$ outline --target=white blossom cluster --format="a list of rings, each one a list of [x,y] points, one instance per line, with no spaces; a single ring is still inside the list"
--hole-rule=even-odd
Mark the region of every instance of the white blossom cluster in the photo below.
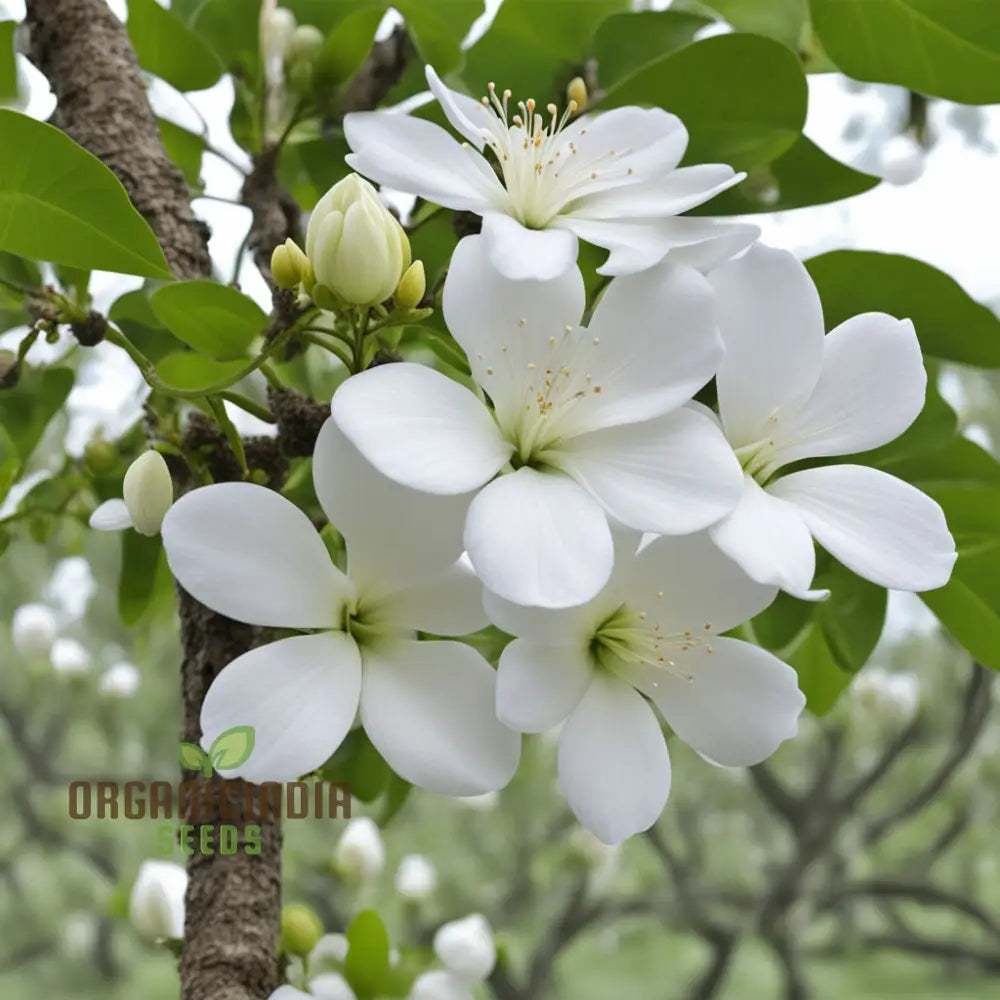
[[[383,111],[346,117],[351,166],[374,181],[483,217],[482,232],[459,241],[443,290],[443,317],[472,369],[468,385],[414,362],[389,363],[352,376],[337,390],[312,458],[316,497],[346,543],[346,566],[339,568],[310,518],[283,495],[246,482],[198,488],[173,504],[165,487],[149,502],[131,487],[161,472],[155,458],[136,472],[104,524],[161,531],[172,572],[192,596],[230,619],[298,633],[247,652],[224,669],[207,693],[201,719],[206,747],[230,726],[253,725],[256,747],[236,773],[252,781],[293,779],[323,764],[359,719],[373,745],[402,778],[437,794],[477,797],[505,786],[519,763],[520,735],[560,727],[558,781],[577,818],[605,844],[616,843],[654,823],[667,801],[672,773],[661,721],[712,764],[755,765],[796,733],[804,701],[794,671],[765,649],[727,634],[765,609],[781,589],[806,601],[828,596],[813,584],[816,542],[855,573],[885,587],[915,591],[943,586],[956,553],[940,506],[913,486],[867,465],[830,460],[869,450],[899,437],[923,408],[926,377],[913,324],[877,312],[856,316],[826,334],[819,296],[805,268],[791,254],[755,244],[756,227],[680,215],[742,179],[726,165],[679,166],[688,142],[684,125],[664,110],[624,107],[593,116],[520,103],[492,87],[481,103],[447,89],[430,69],[428,83],[462,142],[429,121]],[[377,205],[355,177],[351,189],[326,195],[310,223],[309,253],[279,252],[289,282],[323,279],[332,299],[350,301],[343,270],[315,260],[327,245],[358,268],[368,237],[380,295],[395,286],[409,261],[392,226],[380,234]],[[607,283],[590,313],[577,256],[579,239],[607,248]],[[472,645],[456,640],[491,623],[513,636],[495,671]]]

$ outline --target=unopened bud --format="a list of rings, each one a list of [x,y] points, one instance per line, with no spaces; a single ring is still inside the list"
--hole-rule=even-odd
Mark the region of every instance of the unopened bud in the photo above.
[[[302,282],[309,267],[309,261],[305,254],[291,238],[273,249],[271,261],[271,272],[275,282],[282,289],[292,289],[296,287]]]
[[[496,960],[496,951],[491,928],[485,917],[480,914],[473,914],[463,919],[450,922],[439,928],[433,939],[433,947],[437,956],[447,970],[465,981],[483,980],[491,973]]]
[[[20,364],[16,354],[8,350],[0,350],[0,390],[12,388],[17,384],[20,374]]]
[[[576,112],[582,112],[586,108],[588,101],[588,90],[585,82],[582,77],[578,76],[572,79],[567,87],[567,100],[576,104]]]
[[[60,638],[53,643],[50,653],[50,659],[54,670],[59,674],[67,677],[76,676],[86,673],[91,668],[91,657],[86,648],[77,640],[70,638]]]
[[[297,24],[295,16],[291,10],[282,7],[278,7],[271,10],[264,10],[261,15],[260,26],[262,47],[269,54],[284,58],[289,49]]]
[[[313,25],[301,25],[293,32],[288,46],[287,59],[291,62],[299,62],[314,63],[318,57],[323,48],[325,40],[323,33]]]
[[[46,656],[51,649],[56,633],[56,621],[53,612],[43,604],[28,604],[18,607],[14,613],[12,624],[12,637],[13,643],[18,652],[27,657]]]
[[[307,906],[299,904],[290,904],[283,908],[281,914],[281,940],[286,953],[302,957],[309,954],[323,935],[323,927],[317,914]]]
[[[399,283],[393,297],[397,306],[408,309],[415,309],[423,299],[426,288],[426,282],[424,266],[422,261],[418,260],[414,262],[408,267]]]
[[[423,855],[413,854],[406,856],[402,859],[396,872],[395,887],[399,897],[412,902],[420,902],[429,898],[435,891],[437,884],[437,873],[432,863]]]
[[[914,137],[908,134],[892,136],[884,145],[881,152],[881,169],[884,179],[891,184],[901,186],[907,185],[919,179],[925,169],[926,159],[924,149]]]
[[[184,899],[188,878],[185,868],[171,862],[161,861],[144,861],[141,866],[131,892],[129,903],[129,916],[136,929],[149,940],[178,939],[183,937],[185,912]]]
[[[152,536],[159,532],[163,519],[173,502],[173,485],[169,470],[163,457],[157,451],[146,452],[133,462],[126,472],[123,482],[123,498],[134,528],[141,534]]]
[[[380,831],[372,819],[365,816],[349,821],[336,847],[334,860],[336,869],[343,879],[358,882],[371,881],[381,873],[385,862],[384,847]]]
[[[115,664],[106,670],[99,680],[98,690],[101,695],[112,698],[124,700],[130,699],[137,693],[141,679],[139,671],[133,664],[124,661]]]
[[[374,305],[388,299],[396,289],[411,260],[409,242],[400,224],[382,203],[372,185],[353,173],[340,181],[321,198],[314,209],[307,228],[306,251],[317,282],[325,286],[343,302],[354,305]]]

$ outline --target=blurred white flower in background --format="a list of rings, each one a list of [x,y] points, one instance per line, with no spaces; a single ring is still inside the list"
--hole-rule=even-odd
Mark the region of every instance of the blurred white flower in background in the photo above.
[[[60,638],[55,640],[50,651],[50,659],[55,672],[64,676],[77,676],[89,672],[92,662],[91,655],[84,645],[74,638]]]
[[[428,899],[434,892],[437,886],[437,873],[435,867],[425,855],[412,854],[404,857],[400,862],[396,872],[395,885],[397,894],[405,900],[419,902]]]
[[[356,995],[346,980],[339,972],[328,972],[314,977],[308,981],[307,985],[310,995],[321,1000],[356,1000]]]
[[[325,967],[331,969],[345,961],[348,949],[348,943],[345,935],[337,933],[329,933],[322,936],[308,956],[308,964],[310,969],[322,971]]]
[[[911,184],[920,178],[924,171],[926,163],[925,151],[916,138],[909,134],[905,133],[889,138],[882,147],[880,157],[880,167],[883,178],[889,183],[901,186]]]
[[[186,870],[173,862],[161,861],[144,861],[141,865],[129,898],[129,916],[133,925],[142,936],[153,941],[164,939],[178,939],[183,937],[185,912],[184,899],[188,878]]]
[[[102,695],[122,699],[131,699],[136,693],[140,685],[141,677],[139,670],[130,663],[122,661],[113,665],[102,674],[98,686],[98,690]]]
[[[60,924],[58,940],[60,948],[67,957],[76,961],[86,961],[88,955],[94,948],[98,932],[98,923],[93,914],[85,912],[75,912],[67,915]]]
[[[16,649],[21,655],[29,658],[46,656],[50,651],[56,635],[56,619],[52,610],[43,604],[34,603],[20,606],[15,610],[12,623],[12,640]]]
[[[485,979],[493,969],[496,959],[496,950],[491,927],[482,914],[471,914],[465,918],[447,923],[441,926],[434,935],[433,946],[435,953],[448,972],[465,981],[472,982]]]
[[[336,847],[334,857],[335,868],[343,879],[361,882],[370,882],[379,876],[385,866],[385,852],[381,833],[372,819],[368,817],[360,817],[349,821]]]
[[[876,666],[864,669],[853,682],[850,689],[854,701],[865,711],[898,724],[909,722],[918,710],[920,698],[919,680],[914,673],[892,673]]]
[[[96,583],[89,562],[83,556],[73,556],[61,560],[57,563],[44,592],[45,599],[50,602],[58,609],[63,624],[79,620],[83,615],[91,599],[96,592]]]

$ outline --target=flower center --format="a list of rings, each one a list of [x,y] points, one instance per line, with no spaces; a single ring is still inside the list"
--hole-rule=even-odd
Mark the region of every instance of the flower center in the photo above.
[[[510,199],[514,217],[528,228],[543,229],[569,203],[594,186],[593,182],[604,179],[609,160],[617,155],[615,150],[605,150],[594,156],[586,147],[587,128],[568,127],[578,108],[572,99],[561,115],[555,104],[546,105],[548,120],[536,110],[536,101],[531,98],[517,103],[520,113],[510,114],[511,90],[505,90],[499,97],[493,82],[488,85],[489,95],[480,99],[493,121],[484,136],[497,158]]]
[[[655,612],[639,611],[627,604],[621,604],[595,631],[591,644],[591,652],[600,666],[627,679],[635,667],[651,667],[692,683],[694,678],[680,667],[674,658],[677,653],[700,648],[711,655],[711,623],[705,623],[701,635],[689,629],[679,633],[664,633]],[[658,600],[664,596],[659,591]]]
[[[760,486],[765,486],[777,470],[785,464],[778,454],[774,439],[769,436],[735,449],[735,453],[745,473],[755,479]],[[777,416],[773,413],[768,421],[773,425],[777,423]]]

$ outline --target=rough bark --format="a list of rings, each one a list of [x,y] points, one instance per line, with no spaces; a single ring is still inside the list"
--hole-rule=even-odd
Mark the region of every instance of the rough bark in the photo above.
[[[175,274],[180,278],[212,277],[212,265],[207,246],[207,229],[193,214],[185,181],[164,151],[156,122],[147,100],[138,65],[125,29],[102,0],[27,0],[33,59],[46,75],[59,101],[58,124],[117,173],[132,201],[152,227]],[[261,853],[194,854],[189,863],[185,942],[180,961],[182,1000],[262,1000],[277,986],[278,970],[275,943],[279,928],[281,822],[269,818],[261,821]],[[183,658],[181,669],[184,740],[198,741],[200,707],[209,684],[222,667],[255,644],[254,630],[215,614],[178,589]],[[217,827],[221,821],[216,782],[211,799],[212,812],[194,822],[196,842],[202,826]],[[242,829],[245,821],[226,819]]]

